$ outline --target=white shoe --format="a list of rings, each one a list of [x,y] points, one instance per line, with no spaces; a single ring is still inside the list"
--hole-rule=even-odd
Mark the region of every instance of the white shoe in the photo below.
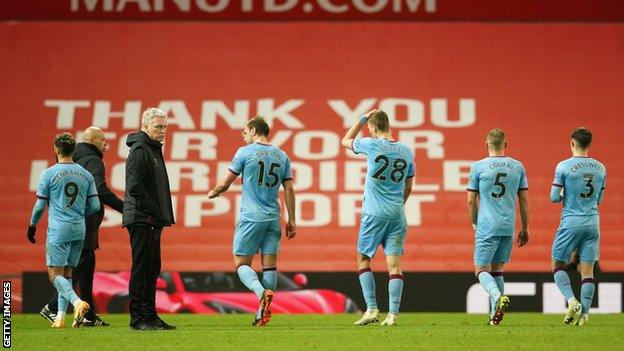
[[[398,315],[393,313],[388,313],[388,314],[384,320],[382,321],[381,326],[390,326],[397,325],[397,323]]]
[[[588,323],[588,314],[582,314],[578,321],[579,322],[575,325],[587,325]]]
[[[359,320],[354,323],[354,325],[366,325],[372,323],[377,323],[379,320],[379,310],[377,309],[373,309],[371,310],[367,310]]]
[[[579,320],[581,316],[581,311],[582,307],[580,302],[575,298],[572,298],[568,303],[568,309],[563,322],[565,324],[574,324],[572,325],[578,324]]]

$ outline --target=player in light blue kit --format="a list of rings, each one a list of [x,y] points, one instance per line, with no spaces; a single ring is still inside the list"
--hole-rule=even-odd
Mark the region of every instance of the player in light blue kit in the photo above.
[[[287,238],[292,239],[296,235],[295,212],[295,196],[291,171],[290,161],[286,153],[277,147],[268,143],[269,126],[263,117],[256,117],[248,121],[243,133],[244,141],[247,145],[240,148],[235,155],[226,178],[219,182],[208,194],[211,199],[217,197],[228,189],[234,180],[241,174],[243,181],[242,200],[233,245],[234,261],[239,277],[245,286],[255,293],[260,300],[259,310],[252,324],[254,326],[264,326],[270,321],[271,315],[270,309],[277,283],[277,259],[281,237],[280,210],[278,196],[280,184],[284,187],[284,194],[288,215],[288,219],[285,229]],[[258,275],[251,267],[253,256],[260,251],[263,269],[262,281],[258,280]]]
[[[551,191],[550,198],[553,203],[563,202],[563,206],[560,225],[555,235],[552,250],[552,264],[555,283],[568,302],[568,309],[564,319],[565,324],[583,325],[587,323],[588,315],[596,286],[593,277],[594,264],[599,259],[599,243],[600,235],[598,206],[602,200],[606,185],[606,169],[602,163],[588,156],[592,140],[592,133],[587,128],[577,128],[572,132],[570,145],[573,156],[557,165]],[[581,303],[576,299],[570,284],[570,279],[563,267],[574,249],[578,250],[581,273]]]
[[[88,171],[73,162],[72,157],[76,142],[70,133],[62,133],[56,136],[54,143],[54,149],[58,163],[43,172],[37,191],[37,198],[31,218],[27,236],[30,243],[35,243],[36,226],[48,204],[48,227],[46,243],[46,263],[50,280],[58,292],[58,312],[52,327],[57,328],[65,327],[65,318],[68,302],[74,306],[74,316],[73,327],[79,327],[82,323],[84,314],[90,307],[87,302],[82,301],[73,290],[71,280],[72,269],[78,264],[85,235],[85,216],[96,213],[100,206],[93,177]]]
[[[382,325],[396,325],[403,288],[403,276],[400,265],[400,258],[403,253],[407,230],[407,223],[404,211],[404,205],[411,191],[414,174],[414,164],[412,152],[407,146],[394,140],[391,133],[387,114],[380,110],[372,110],[354,122],[353,126],[348,130],[342,140],[342,145],[357,154],[361,153],[367,156],[367,170],[360,228],[357,242],[359,278],[367,307],[363,316],[353,324],[362,325],[379,322],[379,310],[377,305],[375,281],[371,268],[371,261],[379,245],[382,245],[386,258],[389,274],[388,290],[389,294],[389,312]],[[368,124],[368,129],[372,137],[355,139],[364,124]]]
[[[504,155],[507,145],[505,133],[497,127],[488,132],[485,144],[488,151],[488,157],[474,163],[471,167],[467,189],[468,193],[468,205],[469,213],[475,233],[475,248],[474,257],[475,273],[480,283],[488,294],[490,298],[490,319],[488,324],[497,325],[502,321],[504,313],[510,302],[509,298],[504,294],[504,283],[503,272],[505,263],[509,261],[512,248],[515,223],[515,203],[518,198],[522,227],[517,237],[518,246],[523,247],[529,240],[529,233],[528,184],[524,166],[518,161]]]

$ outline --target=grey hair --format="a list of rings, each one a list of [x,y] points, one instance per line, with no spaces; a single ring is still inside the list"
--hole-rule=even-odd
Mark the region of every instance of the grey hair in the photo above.
[[[167,118],[167,116],[162,110],[152,107],[150,107],[143,112],[142,117],[142,125],[145,126],[149,124],[154,118]]]

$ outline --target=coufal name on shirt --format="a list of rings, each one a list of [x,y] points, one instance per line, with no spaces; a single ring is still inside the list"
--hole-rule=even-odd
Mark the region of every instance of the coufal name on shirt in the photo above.
[[[500,168],[505,167],[505,168],[514,169],[515,167],[513,164],[505,162],[495,162],[489,165],[490,169]]]

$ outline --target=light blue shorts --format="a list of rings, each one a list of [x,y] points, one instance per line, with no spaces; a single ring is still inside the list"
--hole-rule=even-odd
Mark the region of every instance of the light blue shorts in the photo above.
[[[234,235],[233,244],[233,254],[243,256],[252,256],[259,252],[263,254],[278,254],[279,250],[281,235],[280,220],[264,222],[254,222],[239,220],[236,227],[236,231]]]
[[[74,240],[76,241],[52,243],[48,242],[46,244],[46,265],[49,267],[63,267],[67,266],[76,267],[79,261],[81,254],[84,240]]]
[[[509,261],[510,256],[513,244],[513,236],[487,236],[475,235],[474,265],[488,265],[494,263],[505,263]]]
[[[583,226],[568,228],[559,228],[556,233],[552,248],[552,258],[555,260],[565,262],[569,261],[572,251],[576,249],[578,250],[580,262],[593,263],[599,259],[599,242],[600,234],[598,226],[593,225],[591,226]]]
[[[378,217],[366,214],[362,214],[361,219],[361,224],[358,238],[357,247],[359,252],[371,258],[374,257],[377,247],[381,244],[384,250],[385,255],[402,255],[404,252],[404,247],[407,231],[407,222],[405,217],[393,218],[388,218]]]

